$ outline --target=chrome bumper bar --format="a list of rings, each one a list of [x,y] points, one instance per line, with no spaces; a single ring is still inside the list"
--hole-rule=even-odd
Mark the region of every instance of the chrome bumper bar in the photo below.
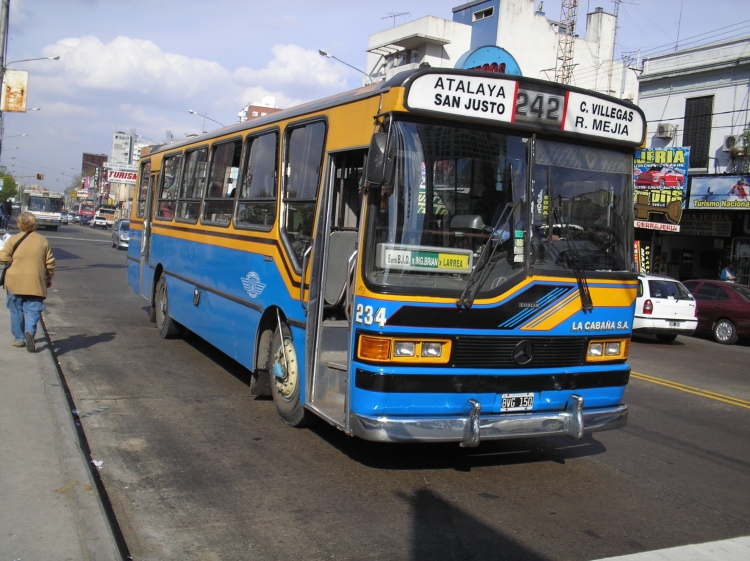
[[[351,413],[351,433],[366,440],[385,442],[460,442],[463,447],[477,446],[481,440],[491,440],[561,435],[579,438],[588,433],[623,428],[627,425],[628,409],[624,404],[614,407],[600,408],[583,411],[583,398],[572,394],[564,411],[497,414],[480,416],[481,405],[473,399],[468,401],[470,410],[467,416],[433,417],[371,417]]]

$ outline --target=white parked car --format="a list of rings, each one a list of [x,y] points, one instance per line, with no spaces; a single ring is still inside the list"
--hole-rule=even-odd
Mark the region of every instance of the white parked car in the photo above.
[[[658,340],[666,343],[674,341],[677,335],[692,335],[697,328],[696,303],[691,294],[683,284],[676,280],[666,277],[651,275],[638,275],[638,291],[633,328],[633,333],[654,334]]]
[[[103,215],[96,214],[90,222],[90,228],[101,228],[107,230],[108,226],[106,219]]]

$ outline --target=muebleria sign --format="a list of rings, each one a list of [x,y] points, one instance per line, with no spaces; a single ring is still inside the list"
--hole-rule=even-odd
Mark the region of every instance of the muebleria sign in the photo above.
[[[701,177],[692,177],[688,208],[700,210],[750,210],[750,176],[705,176]]]

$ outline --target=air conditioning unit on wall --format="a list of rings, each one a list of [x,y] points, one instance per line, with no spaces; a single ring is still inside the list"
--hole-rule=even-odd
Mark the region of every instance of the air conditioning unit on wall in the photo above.
[[[738,137],[734,135],[726,135],[723,142],[722,149],[725,152],[730,152],[732,148],[738,145]]]
[[[676,131],[676,125],[669,123],[659,123],[657,126],[657,130],[655,136],[658,138],[666,139],[670,139],[674,138]]]

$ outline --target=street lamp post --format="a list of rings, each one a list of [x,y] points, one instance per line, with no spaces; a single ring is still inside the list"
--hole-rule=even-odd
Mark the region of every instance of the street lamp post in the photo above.
[[[204,133],[206,132],[205,127],[205,120],[207,119],[214,122],[218,124],[222,127],[226,126],[225,125],[211,118],[207,117],[207,113],[201,114],[191,109],[187,110],[191,114],[198,116],[203,117],[203,121],[202,132]]]
[[[369,74],[362,70],[350,64],[323,50],[319,50],[319,54],[327,58],[331,58],[363,74],[368,80],[368,84],[372,84],[372,78]]]

